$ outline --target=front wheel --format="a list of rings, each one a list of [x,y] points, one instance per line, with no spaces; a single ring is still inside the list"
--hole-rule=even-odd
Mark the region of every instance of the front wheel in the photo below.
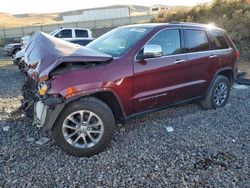
[[[220,75],[218,75],[215,79],[210,88],[207,95],[201,102],[201,104],[204,108],[209,109],[215,109],[221,107],[222,107],[226,104],[229,97],[230,92],[231,84],[228,78],[224,76]]]
[[[100,100],[96,98],[89,97],[70,103],[60,115],[52,131],[52,134],[55,141],[61,148],[69,154],[77,156],[91,156],[98,153],[102,151],[106,148],[110,141],[114,133],[115,127],[115,123],[113,114],[111,110],[105,103]]]

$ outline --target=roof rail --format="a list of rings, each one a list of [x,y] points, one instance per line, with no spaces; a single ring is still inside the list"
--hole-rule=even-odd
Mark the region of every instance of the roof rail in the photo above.
[[[199,25],[207,25],[202,23],[186,22],[172,21],[171,21],[170,23],[173,24],[186,24]]]

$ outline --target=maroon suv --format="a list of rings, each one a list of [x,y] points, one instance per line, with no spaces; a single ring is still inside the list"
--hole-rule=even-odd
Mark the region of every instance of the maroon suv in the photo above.
[[[142,114],[159,110],[174,105],[190,101],[200,101],[201,105],[208,109],[215,109],[225,105],[229,97],[230,89],[236,73],[236,64],[239,54],[236,48],[223,29],[200,24],[186,23],[168,23],[164,24],[153,24],[133,25],[117,28],[96,39],[85,47],[81,47],[52,37],[43,33],[37,33],[31,39],[26,50],[25,61],[31,68],[28,73],[38,81],[38,89],[36,94],[34,112],[34,123],[45,130],[52,131],[55,142],[67,153],[78,156],[91,156],[104,150],[110,141],[115,131],[115,124],[124,122],[129,118]]]

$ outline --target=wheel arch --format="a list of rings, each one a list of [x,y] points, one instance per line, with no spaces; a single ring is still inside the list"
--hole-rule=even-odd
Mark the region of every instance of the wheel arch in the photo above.
[[[112,111],[115,118],[115,121],[118,123],[122,123],[124,115],[123,110],[123,108],[117,96],[111,91],[101,91],[103,92],[99,92],[91,94],[89,96],[97,98],[104,102],[107,106],[108,105],[111,110]]]
[[[116,93],[109,89],[105,88],[103,89],[97,89],[86,92],[79,95],[74,95],[73,97],[69,98],[65,101],[66,103],[67,104],[74,101],[79,100],[82,98],[89,97],[93,97],[97,98],[102,101],[107,105],[109,106],[109,107],[112,111],[116,121],[118,121],[118,122],[123,119],[124,115],[124,110],[121,102],[119,98]]]
[[[99,90],[93,90],[83,94],[74,96],[75,97],[69,98],[66,100],[66,104],[67,104],[74,101],[79,100],[82,98],[89,97],[93,97],[97,98],[103,102],[107,105],[108,105],[111,110],[112,111],[115,118],[116,122],[121,123],[123,122],[124,116],[124,109],[122,104],[119,98],[116,93],[109,89],[103,89]]]
[[[224,76],[228,78],[231,84],[233,84],[234,78],[234,72],[232,67],[227,67],[225,68],[219,69],[215,74],[206,92],[204,97],[207,96],[208,93],[214,82],[216,77],[219,75]]]
[[[101,91],[94,92],[90,92],[75,96],[72,97],[67,99],[61,104],[56,105],[49,118],[47,119],[46,117],[46,122],[44,127],[43,128],[44,131],[46,132],[52,130],[56,121],[67,105],[78,100],[80,100],[87,97],[93,97],[98,99],[105,103],[107,105],[108,105],[112,112],[114,116],[116,123],[123,123],[124,121],[124,114],[123,107],[117,95],[113,92],[109,90],[99,90]]]
[[[217,75],[221,75],[227,77],[229,79],[230,83],[233,83],[234,79],[234,73],[233,69],[229,68],[230,69],[224,69],[219,71]]]

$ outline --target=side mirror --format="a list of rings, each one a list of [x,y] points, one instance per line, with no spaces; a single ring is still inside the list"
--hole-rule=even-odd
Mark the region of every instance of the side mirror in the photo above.
[[[163,55],[162,47],[159,45],[145,45],[143,51],[143,59],[149,58],[153,58],[160,57]]]

